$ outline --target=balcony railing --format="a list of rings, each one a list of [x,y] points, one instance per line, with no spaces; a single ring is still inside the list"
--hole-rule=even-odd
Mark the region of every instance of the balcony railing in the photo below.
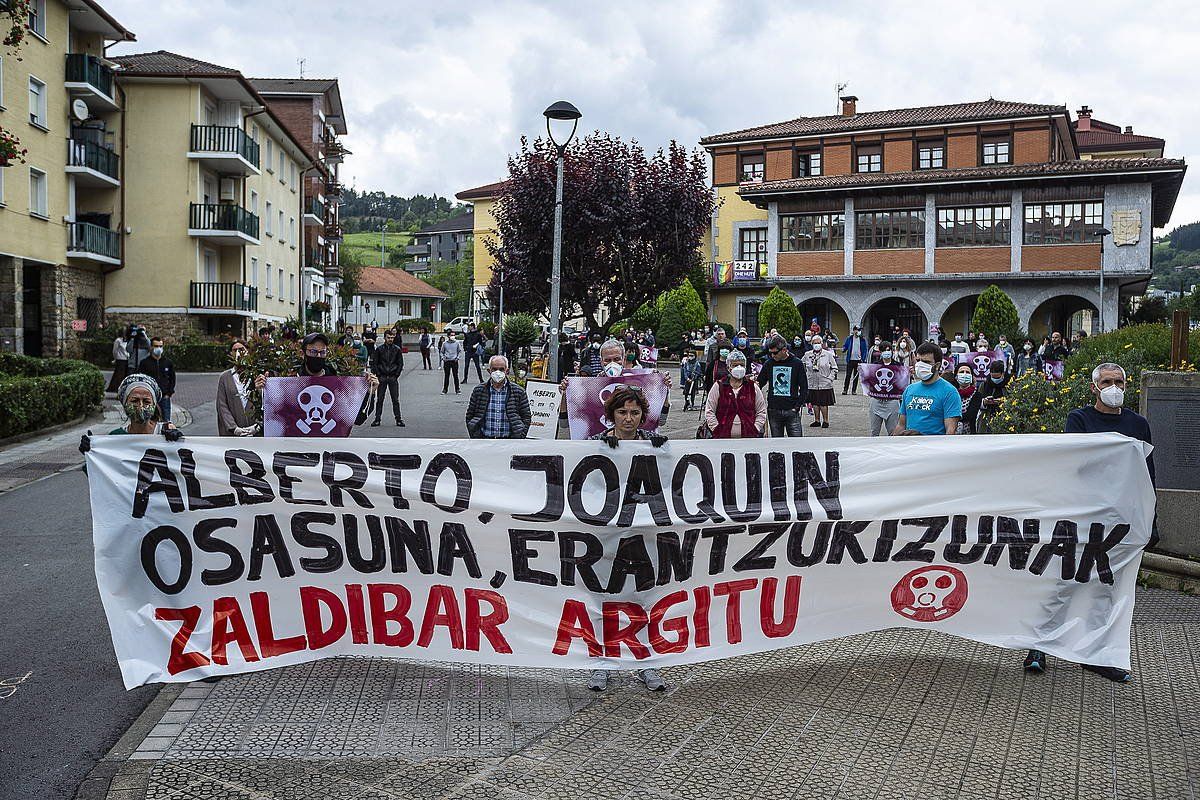
[[[323,204],[315,198],[309,198],[306,213],[324,220],[325,216],[325,208]]]
[[[259,165],[259,145],[240,128],[235,126],[217,126],[192,124],[191,129],[190,151],[200,153],[236,153],[257,169]]]
[[[339,197],[342,193],[342,186],[340,183],[332,182],[327,182],[325,189],[325,194],[330,196]]]
[[[322,253],[309,250],[305,252],[304,264],[304,268],[319,271],[324,271],[325,267],[325,259]]]
[[[190,282],[190,307],[200,309],[208,309],[257,312],[257,288],[240,283],[226,282],[194,282]]]
[[[342,231],[339,225],[333,224],[327,224],[325,228],[325,238],[330,241],[341,241],[343,237]]]
[[[193,230],[239,232],[255,239],[259,239],[259,218],[244,208],[231,204],[213,204],[191,203],[190,208],[189,228]]]
[[[97,56],[81,53],[68,53],[66,57],[66,83],[86,83],[96,88],[106,96],[111,98],[113,94],[113,71],[102,63]]]
[[[82,222],[68,223],[69,251],[87,253],[114,259],[120,259],[120,237],[119,232],[107,229],[95,224]]]
[[[415,245],[409,245],[405,247],[405,255],[426,255],[430,254],[430,244],[417,244]]]
[[[94,142],[71,139],[68,143],[68,166],[88,168],[114,179],[119,179],[119,156],[113,151]]]

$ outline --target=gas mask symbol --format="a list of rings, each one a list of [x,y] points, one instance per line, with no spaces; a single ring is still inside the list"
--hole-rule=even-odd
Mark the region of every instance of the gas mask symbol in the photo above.
[[[984,355],[976,355],[972,360],[974,367],[974,371],[977,376],[986,374],[991,362],[991,357]]]
[[[296,421],[296,425],[303,433],[309,434],[315,426],[324,434],[329,433],[336,425],[336,421],[327,415],[334,403],[334,394],[327,387],[316,385],[304,388],[297,396],[297,401],[304,412],[305,417]]]
[[[949,613],[950,609],[946,607],[945,601],[955,589],[957,585],[957,578],[952,572],[940,570],[930,570],[910,578],[909,586],[914,598],[914,604],[915,608],[931,609],[933,613],[933,619],[937,619]]]
[[[886,367],[881,367],[875,371],[876,387],[877,391],[887,393],[893,391],[893,382],[895,375],[894,369]]]

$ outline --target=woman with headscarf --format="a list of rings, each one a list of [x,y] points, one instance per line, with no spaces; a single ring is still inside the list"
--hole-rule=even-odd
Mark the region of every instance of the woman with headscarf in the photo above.
[[[738,350],[733,350],[726,358],[728,369],[727,376],[712,386],[707,397],[704,410],[704,420],[713,438],[755,438],[762,437],[767,417],[767,402],[764,393],[753,380],[747,380],[748,363],[745,354]]]
[[[164,434],[167,438],[173,440],[179,438],[178,431],[172,423],[162,421],[159,409],[161,398],[161,391],[154,379],[142,373],[133,373],[124,378],[117,391],[117,399],[125,413],[126,421],[124,425],[110,431],[110,435],[122,435],[126,434],[139,435]]]

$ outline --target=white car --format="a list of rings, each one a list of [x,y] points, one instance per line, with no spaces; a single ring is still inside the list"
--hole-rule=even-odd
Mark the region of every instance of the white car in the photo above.
[[[445,333],[451,333],[460,334],[466,331],[468,324],[477,324],[475,318],[468,316],[460,316],[455,318],[445,325],[444,330]]]

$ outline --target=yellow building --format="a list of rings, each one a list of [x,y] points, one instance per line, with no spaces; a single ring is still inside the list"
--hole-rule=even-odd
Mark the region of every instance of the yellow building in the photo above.
[[[487,246],[488,241],[495,241],[496,233],[496,225],[493,213],[497,195],[505,182],[497,182],[465,190],[456,194],[456,199],[474,204],[474,218],[472,236],[474,244],[474,283],[472,295],[471,314],[477,318],[481,318],[489,308],[486,293],[494,271],[495,260]]]
[[[124,100],[104,51],[106,42],[133,40],[134,36],[92,0],[32,0],[26,36],[18,51],[0,50],[0,128],[17,137],[28,154],[0,169],[0,348],[32,355],[71,355],[77,352],[78,327],[100,323],[105,274],[123,265],[122,247],[124,162],[122,157]]]
[[[129,222],[124,267],[109,276],[105,290],[106,317],[111,325],[136,321],[169,340],[185,333],[246,335],[260,323],[277,322],[300,315],[304,171],[311,165],[311,158],[240,71],[164,51],[115,57],[125,101],[126,212]]]

